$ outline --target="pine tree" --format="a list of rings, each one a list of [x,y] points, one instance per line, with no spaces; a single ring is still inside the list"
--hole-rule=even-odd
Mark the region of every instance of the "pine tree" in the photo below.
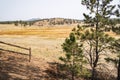
[[[114,59],[109,57],[104,59],[108,62],[112,62],[115,66],[117,69],[117,80],[120,80],[120,39],[118,39],[116,40],[112,43],[112,47],[109,48],[112,49],[113,52],[116,53],[117,53],[117,58]],[[112,27],[112,31],[119,35],[120,35],[120,26],[118,27],[114,28],[116,27]],[[118,5],[118,9],[115,11],[115,15],[118,17],[120,17],[120,5]],[[120,19],[116,19],[112,22],[114,22],[114,24],[119,24],[119,21]]]
[[[117,57],[116,58],[112,58],[110,57],[104,59],[108,62],[112,62],[115,66],[117,70],[117,80],[120,80],[120,39],[118,39],[113,42],[111,47],[109,48],[113,51],[112,52],[117,54]]]
[[[97,67],[99,60],[95,65],[96,57],[96,41],[95,43],[96,39],[96,33],[95,29],[91,29],[93,28],[89,29],[87,27],[87,29],[81,26],[77,26],[79,27],[76,29],[76,34],[78,38],[79,41],[83,43],[84,43],[82,47],[83,47],[83,50],[84,56],[87,60],[87,61],[89,64],[92,70],[92,74],[98,74],[97,73],[95,68]],[[98,48],[98,52],[99,56],[98,54],[98,61],[100,56],[100,55],[107,50],[108,50],[111,45],[110,45],[114,40],[115,39],[111,37],[103,32],[98,32],[99,39],[98,42],[99,40]],[[95,79],[95,77],[93,78],[93,77],[92,75],[92,79],[94,79]],[[98,75],[94,75],[96,76]]]
[[[70,73],[71,77],[71,80],[75,80],[75,76],[82,75],[84,74],[82,73],[83,67],[84,62],[85,64],[85,59],[84,61],[83,56],[84,58],[83,53],[81,46],[82,48],[82,44],[81,43],[77,43],[77,42],[76,38],[77,40],[75,33],[74,32],[74,28],[72,33],[70,33],[69,38],[66,38],[65,41],[62,46],[63,50],[65,53],[65,57],[60,57],[60,59],[63,63],[64,61],[64,66],[68,73],[68,76]]]
[[[85,14],[84,15],[86,19],[85,19],[88,23],[92,24],[91,23],[95,25],[94,40],[94,47],[95,45],[94,50],[94,52],[92,52],[94,55],[94,60],[92,60],[92,63],[91,63],[93,67],[92,68],[92,76],[91,80],[95,80],[96,67],[97,67],[99,60],[99,54],[100,56],[99,47],[103,46],[99,43],[101,43],[99,40],[101,39],[99,38],[103,36],[100,34],[103,34],[102,31],[104,31],[105,25],[109,25],[109,20],[110,16],[114,14],[113,10],[115,9],[115,5],[111,5],[110,3],[114,0],[82,0],[82,4],[85,5],[90,12],[90,13],[89,15]],[[85,34],[88,35],[94,36],[93,35],[93,33],[89,34],[88,30]],[[105,35],[104,34],[103,39],[104,39]],[[85,37],[84,35],[83,37]]]
[[[16,26],[20,25],[19,24],[18,21],[15,21],[14,24]]]

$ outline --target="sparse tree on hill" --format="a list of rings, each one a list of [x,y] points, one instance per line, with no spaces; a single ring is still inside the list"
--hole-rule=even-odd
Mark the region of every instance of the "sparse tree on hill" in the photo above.
[[[16,26],[20,25],[19,24],[18,21],[15,21],[14,24]]]
[[[28,23],[27,22],[23,22],[23,25],[24,27],[28,25]]]
[[[29,22],[29,26],[32,26],[33,24],[33,22]]]
[[[19,23],[22,27],[22,21],[20,19]]]

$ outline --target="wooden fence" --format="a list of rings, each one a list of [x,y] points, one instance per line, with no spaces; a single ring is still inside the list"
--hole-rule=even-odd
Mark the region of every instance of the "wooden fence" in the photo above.
[[[30,51],[29,52],[29,54],[25,54],[18,52],[17,53],[23,54],[24,55],[28,55],[29,57],[29,63],[31,60],[31,48],[27,48],[23,47],[13,44],[8,43],[1,41],[0,40],[0,44],[3,44],[15,47],[26,50]],[[0,47],[0,50],[11,52],[16,53],[15,51],[13,51],[2,49]]]

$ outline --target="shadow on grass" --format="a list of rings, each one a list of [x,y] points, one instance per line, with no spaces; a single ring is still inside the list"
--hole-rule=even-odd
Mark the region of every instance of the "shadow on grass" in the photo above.
[[[49,62],[48,65],[49,63],[49,68],[45,71],[50,78],[49,80],[72,80],[70,74],[64,69],[65,70],[61,70],[60,66],[62,65],[55,62]],[[109,70],[105,71],[106,70],[102,71],[104,70],[100,70],[96,72],[96,79],[94,80],[117,80],[115,76],[111,74]],[[75,78],[75,80],[91,80],[91,77],[86,77],[85,75],[81,77],[80,76]],[[89,69],[87,70],[91,72],[91,70]]]
[[[72,80],[71,77],[72,77],[69,71],[67,71],[67,69],[63,66],[65,65],[54,62],[49,62],[48,65],[49,63],[49,68],[45,71],[47,74],[51,79],[49,80]],[[75,79],[73,80],[91,80],[87,78],[88,79],[81,77],[75,77]]]
[[[41,62],[38,60],[34,59],[33,58],[31,62],[30,63],[25,55],[18,54],[7,52],[0,52],[0,80],[70,80],[70,75],[65,73],[67,72],[66,71],[62,71],[61,72],[60,65],[62,65],[55,62],[48,62],[49,66],[46,70],[43,70],[39,67],[44,65],[42,65],[38,66],[33,64],[35,63],[33,62],[32,61],[36,60],[37,62]],[[103,73],[102,71],[97,73],[99,73],[98,77],[99,75],[99,79],[96,80],[115,80],[115,77],[109,75],[109,73]],[[80,79],[74,79],[77,80],[89,80],[87,79],[82,79],[78,78]],[[105,78],[109,76],[111,78]]]
[[[68,78],[67,78],[65,73],[60,71],[60,67],[58,66],[62,65],[55,62],[48,62],[49,66],[50,67],[46,70],[45,71],[47,74],[50,80],[68,80]]]
[[[32,62],[28,62],[28,59],[26,58],[27,57],[20,54],[18,54],[6,52],[1,51],[3,52],[0,52],[0,80],[40,80],[43,76],[42,77],[40,68],[33,65],[32,66]]]

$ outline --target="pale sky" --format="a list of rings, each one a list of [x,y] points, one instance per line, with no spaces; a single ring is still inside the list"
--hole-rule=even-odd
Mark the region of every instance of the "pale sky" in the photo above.
[[[81,5],[81,0],[0,0],[0,21],[15,20],[27,20],[33,18],[52,18],[57,17],[64,18],[81,19],[85,18],[83,17],[83,13],[89,12],[87,11],[85,6]],[[114,3],[118,4],[119,3],[118,1],[120,0],[114,0]]]

